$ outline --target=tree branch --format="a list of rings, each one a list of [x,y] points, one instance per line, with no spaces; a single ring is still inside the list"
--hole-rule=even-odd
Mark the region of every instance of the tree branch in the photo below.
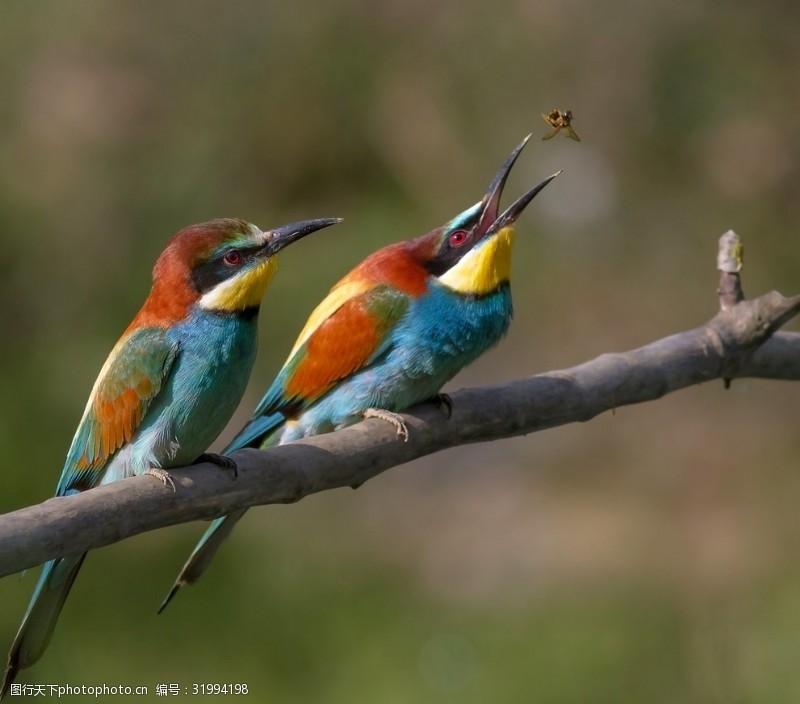
[[[776,292],[744,301],[739,276],[742,249],[734,233],[726,233],[720,241],[720,312],[705,325],[626,352],[605,354],[578,366],[492,387],[465,389],[453,394],[453,413],[450,419],[432,403],[419,406],[405,415],[411,438],[403,443],[387,423],[372,419],[335,433],[310,438],[266,451],[243,450],[234,454],[240,471],[237,480],[210,463],[171,471],[177,490],[174,494],[152,477],[143,476],[107,485],[73,496],[57,498],[0,516],[0,577],[61,555],[78,554],[150,530],[198,519],[208,519],[251,505],[294,502],[312,493],[345,486],[355,487],[391,467],[457,445],[506,438],[588,419],[618,407],[648,401],[688,386],[717,379],[760,378],[800,381],[800,333],[775,332],[800,311],[800,296],[786,298]],[[723,246],[735,253],[733,260],[722,256]]]

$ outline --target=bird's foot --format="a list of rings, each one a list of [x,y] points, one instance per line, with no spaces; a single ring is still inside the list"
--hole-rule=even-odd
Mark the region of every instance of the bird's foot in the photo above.
[[[203,453],[194,463],[208,462],[217,465],[223,469],[232,471],[233,477],[235,480],[238,476],[238,468],[236,462],[228,456],[215,453]]]
[[[439,393],[430,400],[439,408],[445,408],[446,416],[448,420],[452,417],[453,409],[453,401],[449,394],[445,393]]]
[[[373,418],[377,418],[389,423],[395,427],[398,436],[402,437],[404,442],[408,442],[409,432],[405,422],[400,415],[383,409],[373,408],[368,408],[362,414],[364,419]]]
[[[176,492],[176,488],[173,480],[170,474],[166,471],[160,468],[150,467],[145,473],[146,475],[150,475],[155,477],[161,481],[165,487],[171,488],[173,492]]]

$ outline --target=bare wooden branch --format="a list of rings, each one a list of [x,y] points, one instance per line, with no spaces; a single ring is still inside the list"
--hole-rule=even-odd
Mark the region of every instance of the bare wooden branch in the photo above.
[[[144,476],[113,483],[70,497],[56,498],[0,516],[0,577],[21,570],[57,556],[82,553],[149,530],[198,519],[209,519],[247,506],[293,502],[315,492],[346,486],[356,487],[389,468],[450,447],[526,434],[572,422],[586,421],[606,411],[626,405],[644,402],[692,385],[716,379],[757,378],[800,380],[800,333],[775,332],[800,311],[800,296],[787,298],[774,291],[756,299],[734,301],[721,294],[721,311],[705,325],[626,352],[605,354],[583,364],[494,387],[464,389],[452,395],[453,411],[451,419],[433,403],[419,406],[405,415],[410,434],[408,442],[399,441],[391,425],[372,419],[335,433],[315,437],[267,451],[244,450],[234,454],[240,471],[237,480],[210,463],[171,471],[177,490],[174,494],[152,477]],[[723,275],[738,275],[738,271],[723,271]],[[735,285],[729,292],[736,297]]]
[[[357,486],[389,468],[448,447],[515,436],[578,421],[586,421],[603,412],[626,405],[652,400],[682,388],[715,379],[747,377],[800,380],[800,333],[778,333],[769,338],[777,322],[800,310],[800,296],[790,300],[773,293],[721,312],[706,325],[627,352],[607,354],[575,367],[493,387],[465,389],[453,394],[453,416],[448,420],[442,410],[429,403],[406,414],[410,435],[408,443],[398,440],[394,428],[378,420],[370,420],[335,433],[311,438],[264,452],[247,449],[234,454],[240,470],[236,481],[213,465],[204,464],[171,472],[178,490],[174,494],[152,477],[139,477],[103,486],[75,496],[49,499],[44,503],[0,516],[0,577],[60,555],[83,552],[146,531],[196,519],[209,519],[245,506],[293,502],[315,492],[346,486]]]

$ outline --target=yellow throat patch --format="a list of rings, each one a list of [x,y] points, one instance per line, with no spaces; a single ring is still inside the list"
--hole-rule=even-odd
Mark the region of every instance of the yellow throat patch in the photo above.
[[[259,262],[253,266],[242,270],[236,276],[221,282],[201,297],[199,304],[203,309],[225,312],[238,312],[257,307],[261,302],[266,290],[277,270],[278,264],[276,255]]]
[[[514,238],[514,227],[510,226],[501,229],[497,233],[481,243],[469,252],[453,267],[439,277],[440,283],[457,292],[467,295],[484,295],[493,292],[503,283],[510,281],[511,265],[511,256]]]

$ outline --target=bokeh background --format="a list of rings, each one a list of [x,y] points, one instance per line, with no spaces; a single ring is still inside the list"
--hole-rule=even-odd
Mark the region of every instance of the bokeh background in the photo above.
[[[6,0],[0,9],[0,322],[4,331],[0,345],[0,512],[39,502],[50,495],[95,375],[147,292],[151,267],[169,235],[185,224],[234,215],[267,226],[305,217],[344,216],[346,223],[289,249],[262,311],[260,356],[246,399],[222,440],[239,428],[280,365],[306,316],[336,279],[378,246],[428,231],[478,199],[509,150],[529,131],[536,133],[509,180],[508,199],[560,167],[566,172],[533,203],[520,224],[514,263],[515,324],[504,343],[455,379],[449,388],[494,383],[579,363],[604,352],[627,349],[702,323],[717,311],[715,258],[718,235],[733,227],[746,242],[745,292],[800,290],[800,14],[794,0],[653,0],[649,2],[416,0],[255,2]],[[738,380],[728,392],[715,382],[575,425],[520,439],[454,450],[388,472],[359,489],[324,493],[292,506],[252,510],[203,581],[156,618],[155,610],[204,525],[192,524],[144,535],[93,553],[81,572],[46,657],[20,681],[70,684],[247,683],[253,702],[445,702],[795,702],[800,699],[799,396],[796,384]],[[34,583],[35,572],[0,580],[0,641],[10,645]],[[539,113],[572,108],[581,142],[537,139],[548,131]]]

